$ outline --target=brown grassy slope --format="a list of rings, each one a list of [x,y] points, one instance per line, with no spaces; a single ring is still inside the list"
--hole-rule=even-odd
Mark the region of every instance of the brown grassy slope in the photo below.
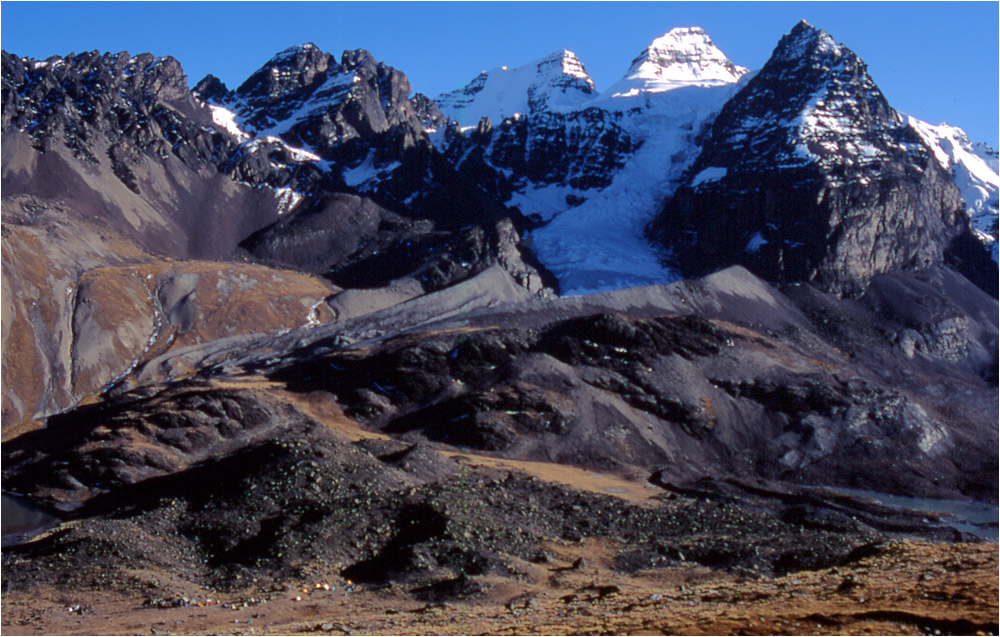
[[[332,317],[318,302],[337,290],[319,278],[247,264],[156,258],[111,232],[68,214],[65,203],[25,196],[4,198],[3,289],[3,429],[5,437],[31,427],[30,420],[64,409],[97,390],[145,357],[225,336],[289,328]]]

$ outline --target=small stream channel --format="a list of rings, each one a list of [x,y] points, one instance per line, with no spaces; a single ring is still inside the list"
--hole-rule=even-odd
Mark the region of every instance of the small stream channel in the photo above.
[[[914,511],[918,511],[944,515],[940,520],[941,524],[972,534],[984,539],[994,541],[998,541],[998,521],[1000,521],[1000,509],[997,505],[973,501],[934,499],[907,497],[878,492],[838,487],[830,487],[829,490],[842,492],[849,495],[865,498],[886,506]]]

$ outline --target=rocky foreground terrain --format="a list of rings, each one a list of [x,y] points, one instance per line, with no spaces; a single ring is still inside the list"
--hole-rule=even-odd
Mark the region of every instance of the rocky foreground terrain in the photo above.
[[[359,49],[336,58],[310,44],[281,51],[234,90],[209,75],[192,88],[173,59],[92,52],[38,61],[3,52],[3,631],[10,634],[227,633],[997,633],[998,380],[995,152],[976,148],[955,128],[929,126],[892,110],[854,53],[804,22],[779,42],[772,59],[756,74],[731,63],[700,29],[674,29],[638,56],[623,81],[600,94],[577,57],[566,50],[519,69],[499,68],[436,100],[414,93],[405,75]],[[885,496],[916,498],[892,507]]]
[[[997,634],[996,545],[898,543],[876,546],[844,564],[772,578],[742,578],[688,563],[628,575],[608,569],[606,558],[618,548],[599,542],[553,548],[546,563],[525,565],[526,577],[516,581],[497,577],[477,599],[418,600],[395,589],[367,590],[338,579],[315,581],[307,579],[276,588],[227,593],[188,587],[174,588],[167,597],[41,588],[30,592],[5,594],[3,624],[4,634],[393,634],[888,634],[915,635],[938,634]]]

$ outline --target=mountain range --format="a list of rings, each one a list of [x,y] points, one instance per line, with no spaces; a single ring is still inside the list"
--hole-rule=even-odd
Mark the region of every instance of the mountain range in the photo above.
[[[925,123],[894,110],[856,54],[822,30],[802,21],[780,40],[762,69],[735,65],[698,27],[672,29],[637,55],[621,80],[601,92],[575,54],[564,49],[518,68],[500,66],[439,97],[414,93],[407,76],[361,49],[334,56],[309,43],[278,52],[235,89],[210,75],[190,86],[178,61],[168,57],[90,52],[37,60],[2,54],[3,322],[3,487],[76,522],[72,528],[4,554],[4,584],[67,573],[57,556],[72,546],[114,546],[134,568],[175,569],[200,583],[267,574],[282,579],[319,554],[358,581],[403,581],[416,587],[510,570],[548,538],[625,532],[581,519],[573,484],[550,493],[548,513],[516,522],[530,531],[521,544],[500,500],[468,503],[470,485],[506,499],[495,467],[510,469],[510,498],[528,497],[541,466],[612,475],[696,500],[766,497],[780,533],[761,521],[746,543],[807,527],[813,535],[798,549],[760,553],[686,535],[669,540],[702,565],[769,574],[834,563],[862,544],[896,533],[952,538],[931,522],[894,522],[807,494],[818,485],[907,495],[997,501],[997,225],[1000,187],[997,152],[950,125]],[[135,548],[149,542],[180,547],[151,556]],[[414,530],[421,516],[433,518],[436,530]]]

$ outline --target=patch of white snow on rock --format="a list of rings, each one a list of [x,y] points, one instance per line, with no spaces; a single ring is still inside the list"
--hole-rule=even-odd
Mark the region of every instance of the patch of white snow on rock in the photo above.
[[[691,183],[692,187],[696,187],[704,183],[709,182],[718,181],[725,177],[728,172],[728,169],[724,167],[707,167],[697,174]]]
[[[932,150],[941,166],[952,173],[964,199],[973,229],[979,239],[989,246],[994,261],[998,262],[998,219],[1000,212],[1000,168],[997,151],[984,144],[973,144],[962,129],[942,123],[936,126],[909,116],[908,123]]]
[[[250,135],[242,130],[236,122],[236,114],[226,108],[212,104],[208,104],[211,114],[214,123],[221,128],[239,140],[245,140],[250,138]]]

